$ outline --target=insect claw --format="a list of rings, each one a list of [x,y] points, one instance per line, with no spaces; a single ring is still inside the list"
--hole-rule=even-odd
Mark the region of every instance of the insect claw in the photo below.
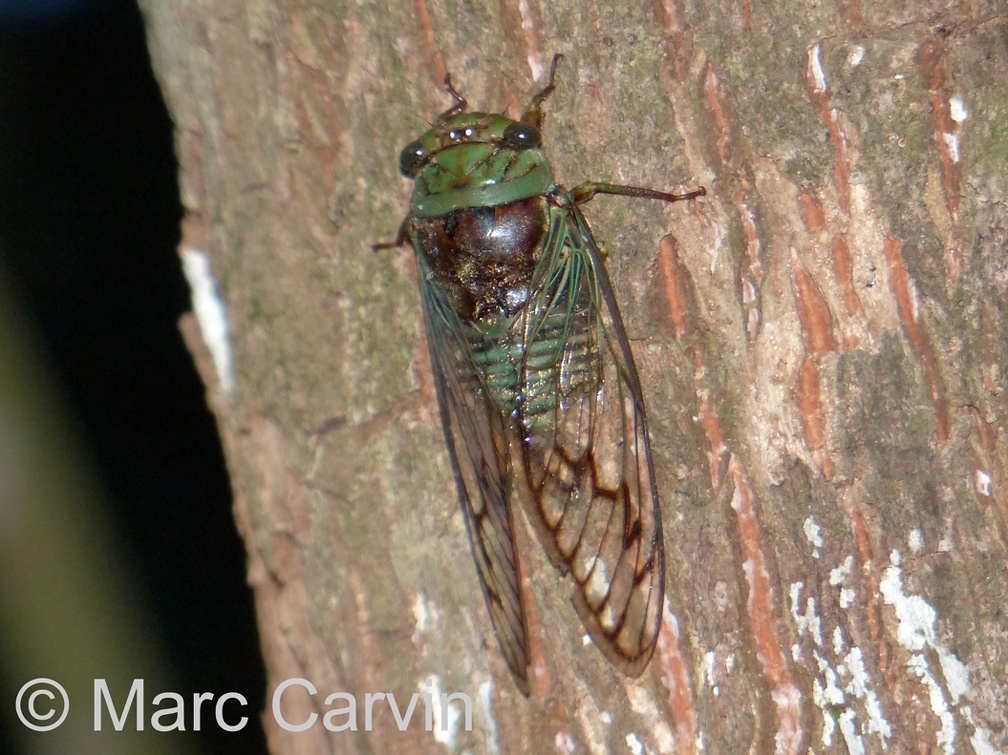
[[[545,116],[542,110],[542,105],[555,89],[555,74],[558,61],[564,57],[561,53],[556,53],[552,60],[549,78],[547,85],[533,97],[526,111],[521,120],[540,127]]]
[[[451,107],[441,114],[438,119],[438,123],[441,123],[466,109],[467,105],[467,101],[457,91],[452,83],[450,73],[446,73],[444,83],[445,89],[455,100]]]
[[[410,239],[408,228],[408,224],[409,216],[406,217],[401,224],[398,230],[394,241],[390,242],[379,242],[372,245],[372,252],[375,253],[385,250],[398,248],[406,244]]]

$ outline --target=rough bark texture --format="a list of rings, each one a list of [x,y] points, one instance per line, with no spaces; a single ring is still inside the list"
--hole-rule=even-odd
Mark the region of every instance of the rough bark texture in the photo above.
[[[145,0],[153,62],[175,120],[186,218],[183,245],[208,251],[230,312],[238,391],[224,397],[206,358],[201,359],[233,476],[237,521],[247,543],[271,688],[291,676],[309,678],[321,693],[284,696],[286,719],[300,722],[333,691],[357,696],[359,731],[289,733],[264,715],[273,752],[801,752],[989,752],[1008,750],[1008,621],[1005,614],[1008,502],[1006,356],[1008,352],[1008,16],[1002,2],[754,3],[417,0],[413,3]],[[470,557],[433,396],[411,251],[371,253],[371,243],[393,238],[411,189],[396,170],[397,151],[450,102],[441,88],[446,68],[473,106],[490,110],[523,105],[554,51],[564,53],[544,138],[561,183],[598,179],[670,189],[702,183],[710,194],[688,207],[600,197],[585,210],[605,247],[647,395],[665,526],[669,576],[664,631],[653,662],[640,680],[621,678],[583,637],[563,579],[549,566],[523,518],[518,518],[533,636],[535,684],[528,700],[518,694],[497,651]],[[402,706],[425,684],[473,698],[472,732],[425,733],[422,700],[408,732],[400,733],[386,704],[376,705],[371,732],[364,732],[364,693],[393,692]],[[196,354],[203,354],[193,322],[187,324]]]

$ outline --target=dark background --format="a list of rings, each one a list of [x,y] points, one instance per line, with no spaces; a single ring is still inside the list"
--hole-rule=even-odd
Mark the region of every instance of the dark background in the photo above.
[[[245,555],[232,520],[230,488],[215,427],[205,404],[204,391],[177,328],[178,318],[191,307],[176,248],[181,215],[170,121],[150,67],[140,12],[129,0],[0,0],[0,266],[35,332],[36,346],[70,406],[70,419],[105,491],[125,556],[152,616],[148,617],[168,650],[179,693],[238,691],[248,698],[253,717],[242,732],[229,733],[208,728],[199,734],[210,752],[265,753],[264,737],[254,713],[263,709],[264,679],[251,596],[245,580]]]

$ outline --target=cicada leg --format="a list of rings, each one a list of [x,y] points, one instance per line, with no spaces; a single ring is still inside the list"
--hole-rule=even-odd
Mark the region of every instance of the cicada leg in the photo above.
[[[650,199],[655,199],[667,202],[674,202],[692,199],[706,195],[706,189],[702,187],[681,193],[670,193],[639,187],[598,182],[584,182],[570,191],[571,198],[575,204],[582,204],[587,202],[597,194],[608,194]]]
[[[408,228],[409,218],[408,214],[403,220],[398,230],[394,241],[390,242],[380,242],[372,245],[373,252],[377,252],[388,249],[393,249],[401,247],[411,240]]]
[[[451,107],[446,110],[438,117],[437,122],[442,123],[447,120],[464,111],[467,107],[467,102],[465,98],[459,94],[452,84],[450,73],[446,73],[444,83],[446,91],[453,97],[454,101]]]
[[[542,106],[548,97],[552,94],[555,89],[555,74],[558,61],[564,56],[558,53],[554,55],[551,65],[549,80],[547,85],[533,97],[521,119],[524,122],[529,123],[538,127],[542,125],[544,114],[542,110]]]

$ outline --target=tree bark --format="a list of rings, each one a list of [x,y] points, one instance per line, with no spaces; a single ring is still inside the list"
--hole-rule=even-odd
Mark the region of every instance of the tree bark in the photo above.
[[[285,731],[268,709],[263,718],[274,753],[361,752],[805,752],[991,752],[1008,750],[1008,620],[1005,615],[1008,442],[1005,433],[1008,308],[1008,85],[1008,12],[1001,3],[784,3],[462,2],[419,0],[411,4],[143,0],[154,66],[175,120],[185,216],[182,246],[207,251],[230,315],[237,389],[224,393],[192,321],[184,325],[207,384],[233,477],[236,521],[247,544],[271,694],[285,678],[309,679],[319,694],[292,687],[282,698],[286,721],[301,723],[336,691],[356,697],[358,731]],[[412,187],[397,174],[397,152],[451,102],[442,87],[446,69],[475,110],[520,109],[540,86],[552,53],[563,52],[543,138],[561,184],[600,179],[670,190],[704,184],[709,196],[687,206],[599,197],[585,209],[608,260],[645,389],[663,511],[668,572],[664,627],[655,657],[641,679],[625,679],[589,644],[569,598],[570,584],[548,564],[523,515],[516,512],[533,643],[533,690],[523,699],[499,656],[472,563],[439,422],[410,250],[372,253],[371,243],[393,239]],[[472,731],[453,718],[448,731],[425,732],[422,699],[407,731],[400,732],[386,703],[375,704],[371,731],[364,731],[365,692],[394,692],[401,711],[419,689],[467,693],[473,701]]]

